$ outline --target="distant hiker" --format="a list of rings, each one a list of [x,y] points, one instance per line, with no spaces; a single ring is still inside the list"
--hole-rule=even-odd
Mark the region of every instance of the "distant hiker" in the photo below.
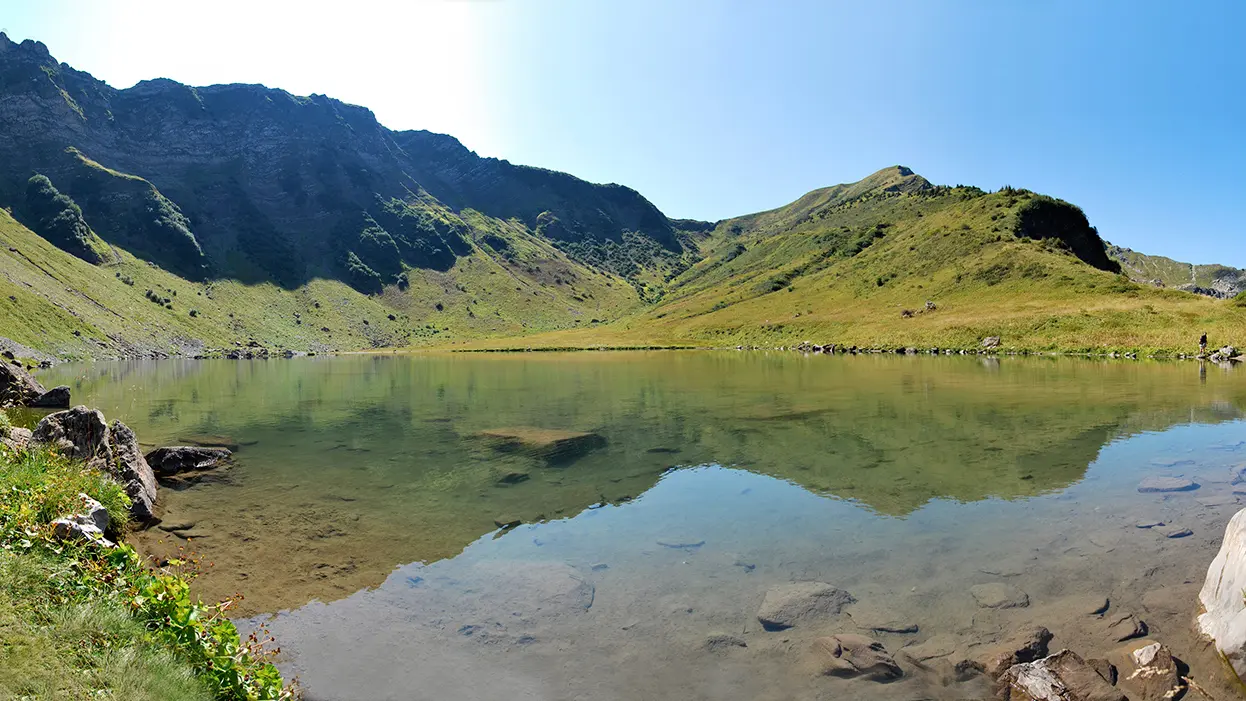
[[[1205,354],[1207,346],[1207,336],[1205,332],[1201,336],[1199,342],[1200,354]]]

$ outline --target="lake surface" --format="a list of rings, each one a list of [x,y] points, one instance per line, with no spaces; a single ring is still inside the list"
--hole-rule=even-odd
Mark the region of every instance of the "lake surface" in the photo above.
[[[1133,614],[1187,663],[1200,685],[1231,697],[1223,669],[1190,629],[1198,591],[1229,517],[1241,507],[1232,477],[1246,462],[1246,373],[1197,364],[1006,358],[843,356],[717,352],[597,353],[575,354],[362,356],[256,361],[151,361],[59,367],[40,376],[45,384],[70,384],[75,398],[131,425],[145,445],[222,442],[239,447],[233,469],[188,487],[161,489],[164,524],[137,539],[155,557],[190,547],[213,564],[196,583],[205,598],[245,592],[242,614],[265,621],[283,648],[283,670],[300,678],[310,699],[988,699],[983,680],[956,681],[951,666],[1031,623],[1056,634],[1053,644],[1093,658],[1119,646],[1119,619]],[[894,654],[906,677],[889,685],[812,674],[810,644],[817,636],[849,632],[870,634]],[[821,581],[848,591],[856,601],[841,613],[778,632],[763,631],[755,615],[769,587],[795,581]],[[1027,606],[985,608],[970,592],[974,585],[1001,583],[1024,594]],[[1184,476],[1200,485],[1190,492],[1139,493],[1139,483],[1149,476]],[[558,452],[523,442],[575,431]],[[1087,615],[1087,602],[1111,600],[1107,615]]]

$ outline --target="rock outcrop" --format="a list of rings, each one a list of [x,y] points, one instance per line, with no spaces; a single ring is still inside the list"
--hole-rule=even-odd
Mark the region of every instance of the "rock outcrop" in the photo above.
[[[1216,648],[1231,666],[1239,678],[1246,679],[1246,597],[1242,596],[1246,588],[1246,508],[1233,516],[1227,525],[1221,548],[1209,567],[1206,579],[1198,598],[1204,611],[1197,619],[1198,630],[1212,640]]]
[[[110,427],[101,411],[79,406],[68,410],[50,414],[39,422],[34,431],[31,439],[34,444],[54,445],[68,457],[85,461],[91,467],[111,475],[124,487],[131,500],[131,515],[137,522],[144,523],[153,520],[157,489],[155,476],[139,449],[134,432],[117,420]]]

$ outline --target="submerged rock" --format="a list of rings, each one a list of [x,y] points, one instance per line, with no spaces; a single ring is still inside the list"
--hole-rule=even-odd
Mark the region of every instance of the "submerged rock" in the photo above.
[[[846,591],[822,582],[796,582],[773,586],[767,591],[756,617],[767,631],[776,631],[790,628],[801,622],[838,615],[846,605],[856,600]]]
[[[492,444],[495,449],[505,452],[520,452],[529,454],[555,464],[571,462],[606,445],[606,439],[597,433],[530,427],[510,427],[480,431],[476,435]]]
[[[170,477],[181,473],[216,469],[226,465],[232,456],[232,452],[225,448],[219,448],[192,446],[173,446],[156,448],[143,456],[157,477]]]
[[[1001,678],[999,697],[1005,701],[1130,701],[1127,697],[1111,685],[1094,668],[1075,653],[1068,650],[1062,650],[1055,654],[1033,662],[1015,665],[1007,670]]]
[[[903,676],[903,672],[882,644],[864,636],[853,634],[840,634],[816,639],[812,646],[812,651],[818,671],[821,675],[848,678],[862,678],[879,682],[893,681]]]
[[[917,663],[923,663],[929,660],[947,657],[953,654],[959,646],[958,640],[952,636],[944,634],[934,636],[919,644],[907,645],[900,650],[900,654]]]
[[[1246,600],[1243,594],[1246,589],[1246,508],[1233,516],[1227,525],[1221,548],[1209,567],[1206,579],[1198,598],[1205,612],[1198,617],[1197,624],[1200,632],[1210,638],[1240,679],[1246,677]]]
[[[719,653],[741,648],[746,648],[747,644],[744,640],[736,636],[727,634],[715,634],[707,636],[701,647],[708,652]]]
[[[900,634],[916,634],[919,630],[919,625],[892,610],[878,607],[857,605],[847,612],[857,627],[870,631]]]
[[[970,593],[980,607],[1001,609],[1025,607],[1029,605],[1029,597],[1025,592],[1012,585],[1004,583],[977,584],[970,588]]]
[[[1198,484],[1188,479],[1180,477],[1158,476],[1152,476],[1145,479],[1139,484],[1137,491],[1141,493],[1161,493],[1191,491],[1199,488]]]
[[[1152,529],[1152,531],[1170,539],[1177,539],[1187,537],[1193,534],[1192,530],[1183,526],[1172,524],[1174,525],[1164,525],[1158,526]]]

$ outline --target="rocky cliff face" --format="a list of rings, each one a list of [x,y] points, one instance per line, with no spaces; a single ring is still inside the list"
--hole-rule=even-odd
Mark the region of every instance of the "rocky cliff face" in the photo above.
[[[0,205],[9,206],[22,218],[27,179],[39,172],[80,206],[86,222],[103,240],[188,277],[226,277],[296,286],[316,276],[341,278],[366,293],[402,283],[406,268],[446,269],[472,249],[473,228],[462,216],[469,209],[499,220],[512,220],[590,263],[608,264],[611,249],[627,247],[654,255],[679,254],[683,244],[668,218],[635,191],[618,185],[595,185],[565,174],[477,156],[452,137],[420,131],[394,132],[379,124],[370,110],[318,95],[302,97],[256,85],[221,85],[197,88],[158,78],[121,91],[55,60],[43,44],[29,40],[18,44],[0,36],[0,174]]]

